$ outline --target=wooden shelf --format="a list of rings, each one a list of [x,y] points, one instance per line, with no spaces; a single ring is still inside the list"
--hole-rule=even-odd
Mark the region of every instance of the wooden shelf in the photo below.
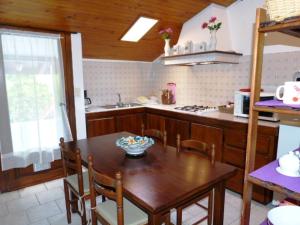
[[[300,110],[291,109],[281,108],[267,107],[259,106],[255,106],[254,105],[253,110],[261,112],[269,112],[285,114],[290,115],[298,115],[299,117],[300,113]]]
[[[263,105],[253,101],[250,101],[250,115],[248,127],[247,146],[246,155],[243,197],[243,205],[241,219],[241,225],[249,225],[252,194],[254,184],[265,188],[269,190],[281,193],[289,197],[300,201],[300,195],[298,187],[298,180],[289,179],[282,177],[274,172],[278,165],[276,160],[254,171],[256,161],[257,141],[258,119],[259,112],[269,112],[290,115],[297,118],[300,114],[300,110],[296,109],[288,108],[284,104],[283,106],[277,105]],[[261,87],[263,60],[264,54],[265,36],[264,34],[268,32],[281,32],[300,38],[300,17],[295,18],[279,22],[265,22],[267,17],[266,14],[266,10],[262,9],[257,9],[256,18],[253,49],[254,49],[252,66],[251,89],[255,91],[251,94],[252,98],[258,100]],[[267,170],[271,167],[272,166],[271,170]]]
[[[272,191],[275,191],[283,194],[286,195],[286,196],[297,200],[300,201],[300,193],[297,193],[289,190],[281,186],[268,182],[261,180],[257,178],[251,177],[253,176],[248,175],[248,181],[259,186],[261,186]]]
[[[296,18],[286,20],[279,22],[265,22],[260,24],[259,32],[263,33],[272,32],[281,32],[292,36],[299,37],[300,37],[300,17],[296,17]]]
[[[164,65],[178,65],[191,66],[197,65],[218,64],[235,64],[239,63],[239,57],[243,55],[241,53],[237,53],[233,51],[221,51],[217,50],[215,51],[195,52],[196,53],[183,54],[168,56],[164,56],[160,58],[164,61]]]

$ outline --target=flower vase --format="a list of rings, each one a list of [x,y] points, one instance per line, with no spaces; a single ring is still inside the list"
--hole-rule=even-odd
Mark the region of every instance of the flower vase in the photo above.
[[[215,51],[216,49],[217,43],[216,32],[218,31],[214,30],[211,30],[210,33],[209,49],[211,51]]]
[[[164,50],[165,56],[170,56],[170,48],[171,50],[170,45],[170,39],[165,39],[165,43]]]

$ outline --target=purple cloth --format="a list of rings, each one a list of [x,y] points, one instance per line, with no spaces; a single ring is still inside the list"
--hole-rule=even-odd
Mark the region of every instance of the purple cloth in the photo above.
[[[290,190],[295,192],[300,193],[300,177],[291,177],[283,175],[277,172],[276,169],[279,165],[278,160],[276,160],[264,166],[257,170],[256,170],[249,174],[251,176],[258,179],[282,186]],[[300,148],[296,150],[294,151],[299,151],[300,149]]]
[[[265,221],[264,219],[264,223],[263,221],[260,225],[272,225],[272,223],[270,221],[269,223],[267,218]]]
[[[295,105],[288,105],[283,103],[283,101],[277,100],[268,100],[266,101],[255,102],[257,103],[254,105],[259,106],[276,107],[285,108],[300,109],[300,105],[299,104]]]

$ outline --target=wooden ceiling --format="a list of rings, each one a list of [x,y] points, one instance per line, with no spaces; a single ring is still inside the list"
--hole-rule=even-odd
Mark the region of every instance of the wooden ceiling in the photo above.
[[[0,23],[6,25],[74,32],[81,32],[83,40],[83,57],[89,58],[129,60],[148,61],[152,61],[158,57],[163,51],[164,42],[159,38],[158,31],[161,29],[170,27],[174,30],[173,43],[176,43],[183,23],[212,3],[228,6],[236,0],[32,0],[28,1],[20,0],[0,0]],[[119,41],[122,36],[139,16],[145,16],[154,18],[160,21],[137,43]]]

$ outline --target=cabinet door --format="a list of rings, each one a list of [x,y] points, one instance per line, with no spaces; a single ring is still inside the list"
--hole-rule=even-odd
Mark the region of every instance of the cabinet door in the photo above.
[[[209,144],[214,144],[215,146],[215,156],[217,161],[222,161],[223,137],[223,130],[220,128],[198,124],[192,123],[191,126],[191,139],[194,139],[199,140],[205,142]]]
[[[117,130],[118,132],[125,131],[133,133],[137,135],[141,135],[141,128],[143,121],[144,123],[144,118],[143,113],[137,113],[139,114],[134,114],[119,116],[116,117],[117,125]]]
[[[146,129],[156,129],[162,131],[166,130],[165,129],[165,118],[163,116],[152,114],[146,114]]]
[[[114,117],[110,117],[106,118],[92,119],[87,121],[87,137],[91,137],[103,135],[112,133],[116,132],[115,129],[115,121]]]
[[[180,134],[182,140],[189,139],[189,137],[190,123],[187,121],[178,120],[169,118],[166,118],[165,121],[165,126],[167,133],[167,144],[171,146],[176,147],[176,140],[177,134]]]

